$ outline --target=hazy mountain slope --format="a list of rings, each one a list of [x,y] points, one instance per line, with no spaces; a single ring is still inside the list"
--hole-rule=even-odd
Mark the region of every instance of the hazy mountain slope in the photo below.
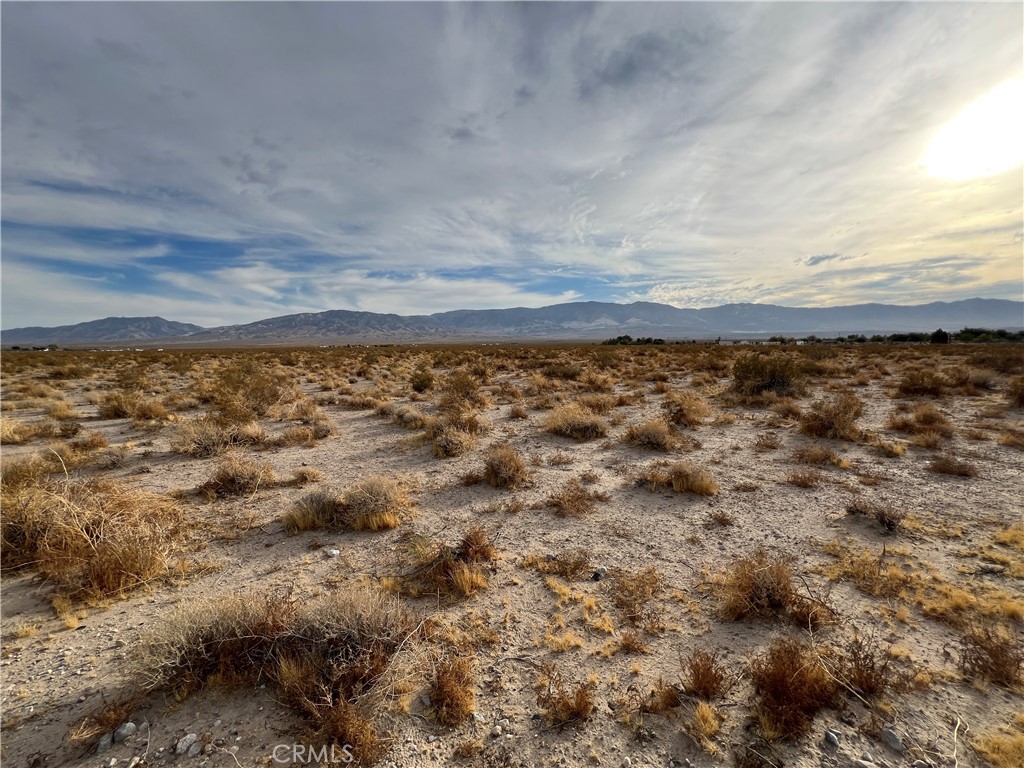
[[[158,317],[109,317],[103,319],[56,327],[27,327],[0,331],[0,343],[6,345],[79,344],[118,341],[146,341],[185,336],[205,329],[200,325],[171,321]]]

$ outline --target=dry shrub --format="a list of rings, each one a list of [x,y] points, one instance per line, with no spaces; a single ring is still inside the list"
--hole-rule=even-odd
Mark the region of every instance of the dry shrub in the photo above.
[[[1002,726],[997,730],[986,732],[971,741],[971,745],[977,754],[989,763],[994,768],[1018,768],[1024,764],[1024,715],[1016,714],[1013,726]]]
[[[596,699],[593,685],[587,682],[572,684],[565,681],[561,673],[553,663],[548,663],[542,669],[538,685],[537,701],[543,712],[549,725],[553,727],[562,727],[579,723],[591,719],[596,708]]]
[[[454,547],[440,542],[421,543],[410,573],[401,577],[398,581],[401,592],[412,597],[427,596],[465,598],[487,587],[488,581],[481,564],[494,561],[498,554],[492,537],[481,527],[475,527],[466,532],[458,544]]]
[[[861,696],[876,699],[882,697],[889,689],[903,684],[905,677],[892,668],[892,656],[878,647],[873,637],[863,638],[857,632],[847,644],[840,663],[839,674],[842,680]]]
[[[210,394],[215,413],[227,424],[247,422],[267,414],[270,409],[294,398],[296,394],[286,385],[284,377],[266,370],[265,365],[254,359],[242,357],[218,372]]]
[[[867,516],[877,521],[885,531],[892,533],[898,532],[906,516],[906,512],[888,505],[878,505],[862,499],[856,499],[846,507],[847,514],[854,514]]]
[[[698,394],[690,391],[673,391],[666,395],[662,405],[666,412],[668,420],[673,424],[685,426],[695,430],[703,420],[711,414],[711,407],[707,400]]]
[[[797,487],[804,488],[811,488],[819,486],[823,480],[822,474],[816,470],[808,469],[804,470],[796,470],[791,472],[787,475],[786,482]]]
[[[491,487],[514,489],[527,483],[530,475],[525,458],[520,452],[507,443],[500,443],[489,447],[484,462],[484,478]]]
[[[25,443],[36,437],[56,437],[62,433],[61,424],[55,420],[49,419],[27,423],[4,417],[0,422],[0,444],[15,445]]]
[[[431,420],[427,426],[427,435],[432,440],[433,454],[439,458],[447,458],[460,456],[472,449],[476,443],[477,435],[484,430],[484,426],[476,411],[450,411],[439,419]]]
[[[794,452],[793,458],[796,462],[804,464],[817,465],[830,464],[842,468],[848,468],[849,464],[848,460],[842,458],[831,449],[824,446],[813,445],[801,447]]]
[[[1010,428],[1002,430],[998,439],[998,444],[1018,449],[1024,450],[1024,430]]]
[[[623,441],[639,447],[668,452],[674,450],[679,444],[679,440],[669,425],[660,419],[651,419],[639,425],[633,425],[629,427],[623,437]]]
[[[19,489],[39,483],[51,473],[60,469],[59,462],[52,461],[43,456],[37,455],[22,457],[4,457],[0,463],[0,485],[2,489],[5,505],[9,500],[9,495]]]
[[[551,495],[546,501],[546,505],[554,509],[556,515],[561,516],[581,517],[595,510],[597,501],[607,499],[606,495],[586,489],[577,478],[571,478],[561,490]]]
[[[817,711],[836,703],[840,688],[824,667],[811,646],[797,638],[780,637],[774,639],[764,654],[754,659],[751,664],[751,677],[758,696],[758,718],[763,735],[770,740],[796,738],[808,730]]]
[[[316,740],[328,746],[349,744],[357,764],[372,764],[384,754],[388,740],[380,734],[374,713],[393,696],[398,674],[407,674],[418,656],[415,621],[397,600],[366,590],[334,591],[312,601],[295,604],[263,593],[228,595],[189,604],[143,640],[140,663],[141,683],[146,690],[171,692],[180,699],[208,685],[247,685],[274,684],[283,700],[309,721]]]
[[[612,601],[623,617],[629,624],[650,631],[659,631],[662,626],[662,609],[655,599],[663,592],[663,584],[661,576],[653,566],[648,566],[637,572],[632,572],[622,569],[616,569],[609,575],[608,588]]]
[[[724,696],[732,687],[736,681],[735,675],[729,673],[716,652],[695,648],[687,658],[681,660],[683,692],[706,700],[710,700]]]
[[[816,437],[851,440],[858,440],[862,433],[856,426],[856,421],[863,413],[863,403],[856,395],[846,392],[836,394],[831,399],[817,401],[812,404],[809,410],[800,417],[800,431],[805,434]]]
[[[559,576],[568,580],[576,580],[592,573],[590,554],[586,549],[574,549],[563,552],[551,554],[542,558],[536,555],[531,555],[524,560],[523,567],[531,567],[543,573]]]
[[[424,367],[420,367],[410,376],[410,386],[414,392],[422,394],[426,392],[432,388],[434,384],[434,377],[432,371],[428,368]]]
[[[405,516],[411,513],[412,505],[401,485],[395,480],[382,476],[370,476],[351,487],[340,495],[329,490],[320,489],[304,495],[281,519],[286,532],[293,533],[303,531],[327,529],[363,531],[380,531],[397,527]]]
[[[1007,386],[1006,397],[1012,406],[1020,408],[1024,408],[1024,376],[1017,376],[1010,380]]]
[[[785,397],[780,399],[775,403],[771,407],[772,412],[782,418],[793,420],[797,420],[802,416],[802,411],[798,403],[790,397]]]
[[[641,703],[639,708],[641,713],[663,715],[669,714],[683,703],[679,690],[674,686],[668,684],[660,677],[656,684]]]
[[[269,442],[266,433],[257,422],[252,421],[235,424],[225,424],[215,417],[204,416],[180,422],[176,427],[171,437],[171,450],[182,455],[198,457],[208,457],[220,454],[234,445],[260,445]]]
[[[757,436],[754,445],[755,451],[764,452],[778,449],[781,445],[781,440],[777,435],[769,433],[762,433]]]
[[[831,609],[825,604],[800,594],[794,584],[793,559],[758,547],[752,554],[735,559],[715,581],[719,599],[719,613],[725,620],[736,621],[758,618],[769,619],[784,618],[797,625],[815,627],[830,621]]]
[[[969,677],[987,679],[997,684],[1009,687],[1021,682],[1024,669],[1024,644],[1018,631],[1007,625],[1000,625],[989,619],[980,619],[970,626],[960,639],[959,650],[961,671]]]
[[[485,407],[490,404],[488,398],[480,389],[480,380],[470,372],[464,369],[457,369],[448,373],[441,385],[440,390],[439,408],[444,411],[459,411],[469,408]]]
[[[607,421],[598,415],[577,404],[571,404],[556,408],[545,416],[542,422],[542,428],[551,433],[581,441],[606,436],[608,429]]]
[[[138,393],[119,391],[106,394],[98,404],[98,414],[101,419],[127,418],[133,416],[135,408],[138,402]]]
[[[276,481],[273,469],[270,464],[258,462],[232,453],[220,461],[213,475],[204,483],[198,487],[197,491],[209,499],[255,494],[260,487],[273,487]]]
[[[66,400],[60,400],[50,406],[47,410],[47,415],[51,418],[59,421],[63,421],[77,418],[79,414],[75,410],[74,406]]]
[[[732,388],[737,394],[747,397],[761,397],[770,393],[780,397],[799,395],[802,376],[799,365],[794,358],[782,355],[747,354],[737,359],[733,365],[733,377]]]
[[[474,711],[475,699],[475,678],[472,658],[463,656],[446,656],[436,664],[429,692],[431,707],[439,722],[447,726],[454,726],[467,720]]]
[[[529,414],[525,407],[519,404],[515,404],[510,409],[508,414],[510,419],[519,420],[524,420],[529,418]]]
[[[928,468],[932,472],[962,477],[977,477],[980,473],[977,467],[967,462],[962,461],[951,456],[940,456],[931,461]]]
[[[3,566],[4,570],[31,567],[54,584],[59,593],[74,597],[97,598],[122,594],[169,573],[172,559],[185,535],[184,519],[180,507],[166,497],[138,490],[110,481],[36,481],[10,493],[5,486],[2,528]]]
[[[133,419],[141,421],[154,421],[167,419],[169,415],[168,411],[162,403],[155,399],[147,399],[143,400],[138,400],[135,404],[130,415]]]
[[[718,491],[718,486],[708,471],[698,467],[687,461],[679,461],[666,466],[656,464],[649,467],[637,477],[637,484],[654,492],[661,488],[669,488],[678,493],[691,493],[705,496],[716,495]]]
[[[945,381],[939,374],[930,369],[910,369],[902,373],[897,383],[897,392],[902,396],[909,397],[918,396],[941,397],[945,390]]]
[[[616,404],[616,399],[612,396],[608,394],[591,394],[578,397],[575,402],[592,413],[600,415],[606,415],[612,411]]]

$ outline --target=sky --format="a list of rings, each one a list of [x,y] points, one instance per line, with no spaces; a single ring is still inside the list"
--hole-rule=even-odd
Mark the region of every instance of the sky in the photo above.
[[[975,179],[936,175],[928,154],[944,127],[977,99],[1024,74],[1024,7],[1019,3],[481,3],[2,3],[2,201],[0,326],[69,324],[109,316],[150,316],[214,326],[301,312],[346,309],[406,314],[586,301],[654,301],[692,308],[742,302],[821,307],[868,302],[912,304],[976,297],[1024,299],[1024,178],[1020,164]],[[968,133],[955,151],[1001,150],[999,140]],[[1019,148],[1024,127],[998,113],[981,123],[1009,126]]]

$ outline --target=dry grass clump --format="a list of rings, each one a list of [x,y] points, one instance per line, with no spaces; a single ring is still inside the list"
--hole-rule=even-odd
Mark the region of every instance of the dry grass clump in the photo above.
[[[520,452],[507,443],[500,443],[489,447],[484,462],[484,478],[489,485],[496,488],[514,489],[528,483],[530,475],[526,460]]]
[[[695,648],[688,657],[680,659],[682,674],[681,680],[684,692],[706,700],[710,700],[724,696],[736,682],[736,677],[728,671],[716,652]]]
[[[1010,380],[1007,386],[1006,395],[1007,399],[1013,407],[1024,408],[1024,376],[1017,376]]]
[[[608,582],[608,589],[613,603],[628,623],[651,632],[659,631],[663,627],[662,610],[656,599],[663,591],[663,580],[657,570],[652,566],[648,566],[637,572],[632,572],[622,569],[613,569]]]
[[[855,423],[863,411],[863,403],[856,395],[846,392],[837,394],[828,400],[820,400],[813,403],[809,410],[800,417],[800,432],[811,436],[835,439],[858,440],[862,433]]]
[[[185,535],[184,518],[180,508],[168,497],[134,489],[111,481],[63,481],[36,481],[9,492],[5,486],[2,528],[3,570],[33,568],[54,585],[59,593],[72,597],[95,598],[120,595],[169,573],[172,559]]]
[[[605,436],[608,430],[608,425],[606,420],[600,416],[577,404],[569,404],[555,409],[546,415],[542,422],[542,428],[550,433],[582,441]]]
[[[20,445],[38,437],[55,437],[61,434],[61,424],[54,420],[50,419],[28,423],[9,418],[4,416],[0,421],[0,444],[11,445]]]
[[[802,464],[817,465],[831,464],[840,468],[848,468],[850,465],[848,460],[840,457],[836,452],[831,449],[824,446],[815,445],[801,447],[795,451],[793,457],[794,461]]]
[[[825,668],[812,647],[800,639],[789,637],[778,637],[773,640],[766,652],[751,662],[751,677],[758,696],[757,713],[762,733],[768,740],[796,738],[808,731],[817,711],[836,703],[841,689]]]
[[[51,473],[60,469],[59,462],[52,461],[41,455],[31,455],[23,457],[3,457],[0,461],[0,488],[3,494],[5,505],[9,499],[9,495],[19,489],[39,483]]]
[[[484,425],[477,412],[464,410],[457,411],[453,410],[441,417],[427,422],[427,436],[432,442],[433,454],[440,459],[460,456],[472,449],[476,443],[477,435],[485,429]]]
[[[303,531],[328,529],[363,531],[380,531],[397,527],[405,516],[411,513],[412,505],[402,486],[395,480],[384,476],[376,475],[367,478],[350,487],[341,495],[325,489],[319,489],[303,496],[281,519],[287,533],[293,533]]]
[[[1024,430],[1010,428],[1002,430],[997,442],[1001,445],[1024,450]]]
[[[232,424],[227,424],[212,416],[204,416],[179,422],[171,437],[171,450],[182,455],[198,457],[208,457],[218,455],[233,446],[246,445],[265,445],[271,441],[265,430],[255,421],[249,421]]]
[[[696,429],[702,421],[711,414],[711,406],[705,398],[692,391],[672,391],[665,396],[662,405],[666,412],[667,417],[670,423]]]
[[[998,730],[986,732],[971,741],[971,745],[977,754],[988,762],[994,768],[1017,768],[1024,763],[1024,715],[1016,714],[1013,726],[1001,726]]]
[[[444,657],[435,665],[434,672],[429,691],[429,695],[431,707],[438,721],[447,726],[454,726],[467,720],[474,711],[475,701],[475,678],[473,661],[470,657],[449,655]]]
[[[847,514],[863,515],[875,520],[886,531],[892,533],[898,532],[906,516],[905,511],[886,505],[878,505],[862,499],[856,499],[846,507]]]
[[[638,485],[647,487],[652,493],[661,488],[669,488],[678,493],[691,493],[704,496],[716,495],[718,491],[718,486],[708,471],[698,467],[687,461],[679,461],[666,466],[656,464],[651,466],[640,475],[637,480]]]
[[[720,615],[727,620],[772,619],[784,618],[799,626],[817,627],[831,620],[832,612],[826,603],[801,595],[794,586],[793,558],[769,552],[761,547],[750,554],[736,559],[715,579],[715,588],[718,595]]]
[[[495,560],[498,554],[493,538],[482,528],[478,526],[467,531],[457,545],[453,546],[438,542],[419,542],[415,552],[413,566],[410,572],[394,581],[400,592],[411,597],[431,596],[465,598],[488,586],[488,580],[482,566]]]
[[[457,369],[448,373],[440,387],[440,398],[437,406],[444,411],[458,411],[470,408],[480,408],[488,406],[490,402],[486,395],[480,388],[480,380],[469,371],[464,369]]]
[[[932,472],[962,477],[977,477],[980,473],[977,467],[967,462],[962,461],[952,456],[939,456],[932,460],[927,468]]]
[[[589,490],[576,478],[571,478],[561,490],[551,495],[546,501],[546,505],[554,509],[556,515],[561,516],[581,517],[592,512],[596,509],[596,501],[603,501],[608,498],[606,494]]]
[[[47,415],[51,418],[59,421],[63,421],[78,418],[79,416],[74,407],[68,400],[60,400],[50,405],[47,411]]]
[[[594,685],[588,682],[567,683],[554,663],[548,663],[543,667],[537,684],[538,690],[537,701],[545,716],[550,727],[562,727],[579,723],[591,719],[596,708],[596,698],[594,692]]]
[[[964,674],[972,678],[983,678],[997,684],[1009,687],[1021,682],[1024,669],[1024,643],[1018,631],[1007,625],[1000,625],[989,619],[981,619],[972,624],[960,638],[959,659],[960,667]]]
[[[146,691],[170,691],[178,700],[203,687],[272,684],[284,701],[309,721],[315,741],[341,749],[347,743],[357,764],[371,764],[384,755],[388,739],[380,733],[374,714],[393,696],[399,674],[408,674],[418,655],[415,620],[396,600],[372,591],[334,591],[313,601],[296,604],[263,594],[232,595],[191,603],[145,639],[141,655],[141,684]]]
[[[590,553],[584,549],[574,549],[563,552],[551,554],[545,557],[531,555],[524,559],[522,566],[526,568],[533,568],[545,574],[556,575],[571,581],[590,576],[592,572]]]
[[[813,488],[819,486],[825,477],[818,471],[811,469],[797,470],[791,472],[787,475],[786,482],[791,485],[802,488]]]
[[[794,396],[799,394],[802,376],[798,362],[792,357],[781,355],[748,354],[737,359],[733,365],[733,375],[732,390],[739,395],[747,397],[762,397],[768,393],[779,397]]]
[[[616,398],[609,394],[587,394],[577,398],[575,402],[592,413],[600,415],[606,415],[612,411],[616,405]]]
[[[215,381],[204,394],[211,402],[214,412],[226,424],[247,422],[266,415],[271,408],[295,399],[295,392],[287,385],[285,376],[268,370],[266,364],[251,358],[244,357],[235,360],[217,373]]]
[[[790,397],[785,397],[780,399],[771,406],[771,411],[781,418],[792,420],[797,420],[802,416],[802,411],[798,403]]]
[[[911,369],[903,372],[897,383],[897,391],[899,395],[907,397],[920,396],[941,397],[945,390],[946,383],[942,376],[930,369]]]
[[[886,691],[898,685],[902,685],[904,676],[899,674],[893,667],[893,656],[877,647],[873,637],[863,638],[857,632],[846,645],[839,667],[839,677],[856,692],[864,697],[877,699],[884,695]]]
[[[203,495],[209,500],[233,496],[255,494],[259,488],[274,487],[276,480],[273,469],[270,464],[254,461],[236,454],[232,454],[221,460],[211,478],[197,488],[197,492]]]
[[[631,425],[623,436],[623,441],[636,446],[666,452],[674,450],[679,444],[679,439],[669,425],[661,419],[652,419],[637,425]]]

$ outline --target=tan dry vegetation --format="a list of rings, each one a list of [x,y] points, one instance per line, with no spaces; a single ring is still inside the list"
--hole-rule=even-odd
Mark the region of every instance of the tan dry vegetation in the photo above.
[[[1020,353],[1011,346],[838,344],[757,348],[690,344],[623,347],[500,344],[116,352],[4,353],[3,378],[4,760],[27,765],[37,752],[51,765],[93,759],[85,751],[124,719],[150,722],[154,748],[197,730],[210,761],[235,742],[240,766],[267,763],[270,743],[357,744],[363,763],[424,765],[598,764],[629,754],[634,765],[688,760],[708,766],[785,764],[803,768],[885,752],[877,732],[895,722],[914,759],[948,755],[949,711],[962,716],[960,765],[1014,765],[1021,692],[1024,550],[1012,489],[1021,469]],[[359,592],[400,610],[402,632],[339,617],[364,602]],[[141,629],[170,641],[159,664],[126,664],[109,637],[136,648]],[[11,523],[49,542],[50,566],[22,553]],[[79,523],[105,513],[126,525],[89,524],[83,549],[63,519],[62,504]],[[687,462],[638,461],[629,433],[646,449],[686,450]],[[115,543],[133,575],[88,560]],[[928,470],[947,458],[979,470],[968,479]],[[147,747],[137,736],[109,751],[123,765]],[[838,754],[821,745],[825,726],[845,733]],[[807,491],[783,481],[806,470],[815,484]],[[65,657],[81,675],[41,676],[38,669],[62,670]],[[97,418],[108,405],[124,406],[119,417]],[[512,724],[496,739],[488,731],[507,717]],[[858,726],[839,725],[844,702]],[[87,555],[54,558],[65,544]],[[124,686],[142,695],[112,700]]]

